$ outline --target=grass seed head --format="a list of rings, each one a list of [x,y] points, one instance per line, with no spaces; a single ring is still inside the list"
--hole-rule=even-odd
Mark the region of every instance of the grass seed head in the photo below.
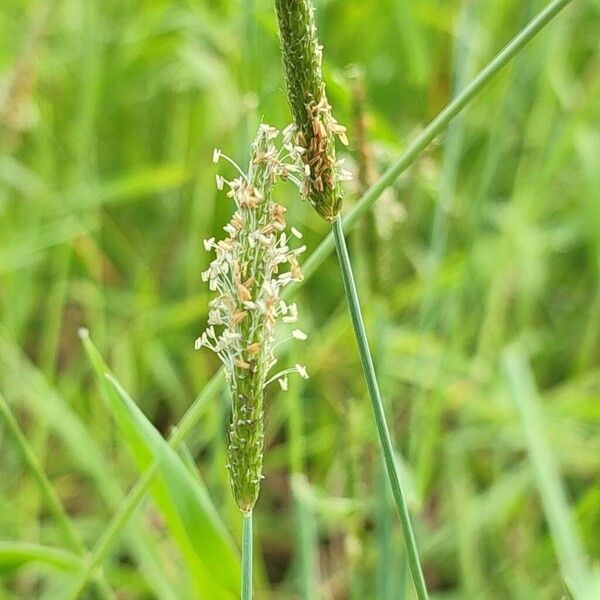
[[[297,230],[288,235],[286,231],[285,209],[274,201],[272,195],[274,183],[280,178],[296,178],[299,166],[285,162],[290,155],[274,146],[280,132],[271,127],[261,124],[254,143],[247,173],[234,164],[239,176],[230,182],[221,177],[217,179],[219,188],[229,186],[228,196],[235,202],[235,211],[230,221],[223,229],[228,236],[217,242],[213,237],[203,243],[206,249],[217,254],[202,278],[216,294],[209,304],[208,327],[196,342],[196,348],[207,347],[215,352],[224,364],[232,398],[232,417],[229,429],[228,465],[234,498],[242,512],[251,512],[258,497],[262,472],[264,435],[264,388],[273,381],[278,380],[283,390],[287,387],[287,374],[292,372],[307,378],[306,369],[298,365],[269,377],[269,373],[277,361],[274,356],[275,329],[278,322],[293,323],[298,319],[296,305],[288,306],[280,297],[280,290],[290,283],[302,279],[302,274],[297,257],[305,248],[290,249],[289,242],[300,236]],[[212,157],[217,163],[221,159],[234,162],[217,149]],[[300,340],[305,339],[305,334],[296,330],[290,337]]]
[[[346,129],[335,120],[328,102],[322,72],[322,48],[318,42],[314,18],[314,8],[309,0],[276,0],[276,5],[287,91],[295,127],[290,140],[290,153],[295,154],[304,166],[302,193],[322,218],[330,222],[336,218],[342,207],[342,195],[340,183],[346,177],[339,169],[340,161],[336,161],[335,138],[347,145]]]

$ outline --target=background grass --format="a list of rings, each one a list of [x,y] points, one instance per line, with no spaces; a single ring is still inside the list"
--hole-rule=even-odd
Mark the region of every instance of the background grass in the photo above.
[[[259,121],[284,127],[289,120],[271,1],[5,0],[0,8],[0,391],[25,437],[0,423],[0,598],[58,598],[67,593],[82,568],[77,543],[93,548],[153,453],[165,456],[161,478],[104,563],[105,580],[87,588],[86,597],[102,597],[104,583],[122,598],[234,598],[239,568],[231,539],[239,539],[242,522],[230,494],[224,457],[228,398],[216,397],[203,404],[200,424],[175,456],[167,452],[143,415],[166,437],[218,366],[209,352],[193,352],[193,341],[205,324],[208,297],[199,275],[209,261],[200,241],[220,231],[231,206],[215,189],[211,152],[215,145],[242,162]],[[600,3],[590,0],[575,2],[505,69],[373,209],[384,229],[373,243],[373,223],[350,236],[369,330],[429,587],[435,598],[558,598],[570,594],[561,574],[587,584],[600,557],[600,151]],[[256,586],[261,598],[411,598],[399,534],[381,468],[376,437],[335,262],[331,257],[299,293],[302,325],[310,341],[289,348],[289,361],[306,363],[312,378],[268,399],[266,478],[255,516]],[[358,64],[364,73],[369,131],[376,168],[381,172],[423,125],[545,4],[537,1],[477,2],[328,0],[317,2],[329,95],[337,116],[355,140],[354,86]],[[76,330],[85,325],[114,374],[143,412],[122,411],[106,381],[98,388]],[[279,194],[312,250],[328,228],[288,187]],[[63,505],[71,525],[57,517]]]

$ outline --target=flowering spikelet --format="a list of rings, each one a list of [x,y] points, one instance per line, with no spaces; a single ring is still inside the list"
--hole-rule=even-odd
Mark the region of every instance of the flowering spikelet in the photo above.
[[[335,136],[347,145],[346,128],[336,122],[327,99],[322,73],[322,48],[318,42],[311,0],[275,0],[280,32],[283,62],[289,102],[297,131],[296,140],[305,168],[302,191],[304,196],[324,219],[331,222],[336,218],[342,208],[342,195],[339,182],[349,177],[346,172],[340,170],[341,161],[336,161]]]
[[[217,242],[212,238],[204,242],[206,249],[215,251],[216,257],[202,277],[218,295],[210,302],[208,327],[196,343],[197,348],[205,346],[214,351],[223,362],[232,397],[232,418],[229,429],[228,465],[234,498],[240,509],[246,513],[252,510],[258,496],[262,471],[264,428],[263,412],[265,387],[277,379],[282,389],[287,389],[287,374],[294,373],[307,378],[306,369],[300,365],[284,370],[269,378],[269,373],[277,361],[273,354],[276,322],[292,323],[297,320],[296,304],[288,305],[280,298],[280,290],[291,282],[303,279],[297,258],[306,248],[289,249],[290,237],[300,238],[301,234],[294,228],[286,234],[285,208],[272,200],[272,189],[277,179],[291,179],[299,183],[294,174],[299,169],[294,164],[288,165],[274,144],[280,132],[262,124],[253,145],[249,168],[246,174],[219,150],[215,150],[213,158],[215,163],[222,157],[235,165],[241,176],[229,182],[218,175],[217,186],[221,189],[226,185],[237,209],[224,229],[229,236]],[[301,340],[306,339],[306,334],[295,329],[290,337]],[[286,149],[290,147],[290,132],[288,128],[284,141]]]

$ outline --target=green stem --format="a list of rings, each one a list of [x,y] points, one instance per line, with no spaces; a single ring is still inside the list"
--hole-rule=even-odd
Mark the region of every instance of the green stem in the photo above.
[[[252,511],[244,513],[243,520],[242,555],[242,570],[241,593],[241,600],[252,600],[252,515]]]
[[[407,505],[401,485],[395,461],[393,448],[369,346],[363,320],[357,291],[343,231],[341,219],[337,218],[333,224],[333,233],[346,295],[364,374],[369,392],[378,433],[384,457],[385,466],[392,490],[405,541],[409,564],[415,587],[419,600],[427,599],[427,592],[423,574],[419,559]]]

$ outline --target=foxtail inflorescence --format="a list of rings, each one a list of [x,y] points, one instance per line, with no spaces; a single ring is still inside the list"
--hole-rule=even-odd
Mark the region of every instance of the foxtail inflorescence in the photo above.
[[[283,61],[289,101],[297,133],[296,144],[304,150],[301,156],[306,170],[301,190],[303,195],[323,218],[331,222],[339,215],[342,205],[341,181],[348,178],[348,173],[341,169],[342,161],[336,160],[335,141],[336,136],[347,145],[346,129],[335,120],[328,102],[322,74],[322,48],[318,42],[314,18],[314,9],[309,0],[275,0],[279,26]]]
[[[286,232],[285,208],[273,201],[272,192],[277,179],[290,179],[301,185],[297,175],[302,169],[296,165],[297,151],[292,141],[295,131],[293,127],[285,129],[282,147],[279,151],[275,145],[280,133],[272,127],[261,125],[253,144],[248,171],[244,171],[219,150],[215,150],[213,159],[216,163],[222,158],[233,164],[240,175],[231,181],[217,175],[217,188],[229,187],[228,195],[235,202],[235,211],[229,223],[224,227],[227,237],[218,241],[212,238],[204,242],[205,248],[215,252],[216,256],[202,276],[216,296],[209,304],[208,327],[196,342],[196,348],[206,347],[215,352],[223,363],[232,398],[232,416],[229,428],[228,465],[235,502],[244,513],[249,513],[256,503],[262,477],[264,433],[264,389],[270,382],[278,381],[282,389],[287,389],[287,374],[294,373],[308,377],[304,366],[298,364],[273,375],[269,374],[278,361],[274,356],[275,340],[275,327],[278,321],[291,324],[297,320],[296,304],[287,305],[280,297],[280,290],[290,283],[303,279],[297,257],[305,251],[305,245],[292,250],[289,245],[292,238],[301,239],[301,233],[292,226],[290,234]],[[289,336],[303,341],[307,336],[296,328]]]

